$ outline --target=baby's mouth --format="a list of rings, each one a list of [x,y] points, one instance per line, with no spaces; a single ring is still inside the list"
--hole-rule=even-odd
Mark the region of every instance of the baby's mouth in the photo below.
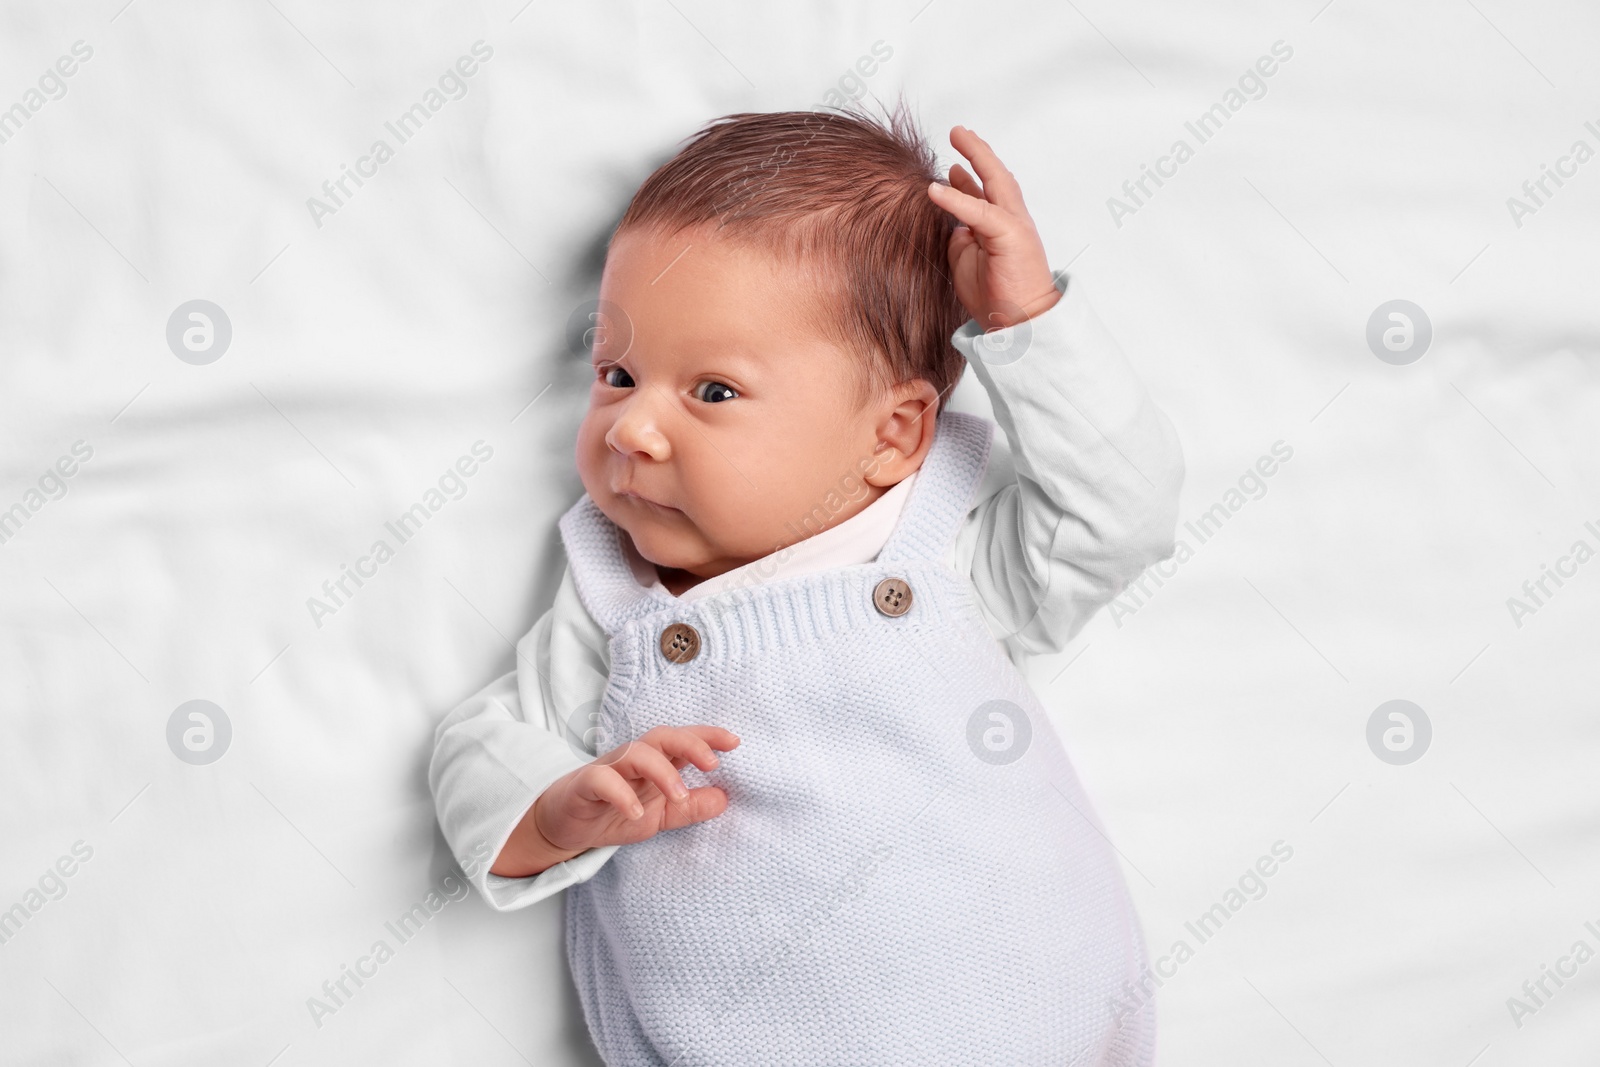
[[[635,492],[624,490],[618,490],[617,495],[632,502],[662,513],[678,513],[679,509],[658,502]]]

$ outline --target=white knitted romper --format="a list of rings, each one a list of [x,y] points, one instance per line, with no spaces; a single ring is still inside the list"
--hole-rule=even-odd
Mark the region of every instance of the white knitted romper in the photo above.
[[[994,423],[947,410],[897,525],[876,561],[725,591],[686,603],[638,584],[627,564],[620,530],[585,495],[559,523],[581,601],[610,637],[611,671],[599,713],[609,747],[660,725],[722,725],[742,738],[710,774],[683,767],[687,786],[720,785],[730,801],[723,815],[619,849],[595,875],[566,893],[566,946],[587,1024],[609,1067],[863,1067],[867,1065],[1149,1065],[1155,1042],[1153,1007],[1116,1011],[1146,961],[1139,926],[1112,850],[1040,703],[983,621],[970,580],[943,562],[986,470]]]

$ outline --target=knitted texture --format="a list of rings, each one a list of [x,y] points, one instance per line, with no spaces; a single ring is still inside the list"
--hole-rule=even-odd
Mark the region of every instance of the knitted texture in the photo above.
[[[686,785],[716,784],[730,799],[722,816],[619,849],[592,878],[566,891],[566,948],[587,1024],[609,1067],[745,1067],[776,1062],[826,1067],[873,1065],[1149,1065],[1155,1050],[1154,1008],[1121,1009],[1146,960],[1139,926],[1112,850],[1039,701],[984,624],[969,580],[943,563],[986,469],[994,423],[947,410],[896,528],[876,561],[718,593],[687,604],[640,586],[627,566],[621,532],[585,495],[559,523],[581,601],[610,637],[611,671],[599,715],[612,745],[659,725],[723,725],[742,739],[710,774],[683,767]],[[688,663],[669,662],[660,650],[660,632],[677,621],[697,629],[702,650]],[[885,577],[901,578],[913,591],[910,611],[893,618],[874,607],[874,589]],[[989,731],[1010,723],[1011,748],[988,746]]]

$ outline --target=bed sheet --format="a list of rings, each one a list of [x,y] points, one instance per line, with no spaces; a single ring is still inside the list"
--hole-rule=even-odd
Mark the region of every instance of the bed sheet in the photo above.
[[[607,5],[109,1],[7,4],[0,20],[0,510],[0,811],[0,1059],[9,1064],[595,1064],[562,957],[559,898],[504,916],[465,895],[435,824],[425,775],[434,725],[453,704],[514,665],[513,645],[551,601],[563,560],[552,522],[580,493],[570,454],[587,389],[567,324],[595,293],[605,239],[634,187],[701,123],[721,114],[907,95],[948,166],[950,125],[975,127],[1019,176],[1056,268],[1069,266],[1181,432],[1188,463],[1178,557],[1033,673],[1126,866],[1160,978],[1161,1064],[1565,1064],[1600,1046],[1600,964],[1576,959],[1577,942],[1600,949],[1595,633],[1600,601],[1600,526],[1596,274],[1600,130],[1592,5],[1344,0],[1267,3],[742,5],[704,0]],[[969,375],[956,406],[986,410]]]

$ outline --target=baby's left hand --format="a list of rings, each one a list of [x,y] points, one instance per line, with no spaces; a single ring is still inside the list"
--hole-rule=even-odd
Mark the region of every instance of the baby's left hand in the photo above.
[[[987,331],[1008,327],[1044,312],[1060,299],[1039,233],[1026,208],[1018,182],[986,142],[968,128],[957,126],[951,130],[950,143],[971,162],[983,185],[958,163],[950,169],[950,186],[931,182],[929,189],[931,199],[961,222],[950,238],[948,253],[957,296],[970,315]]]

